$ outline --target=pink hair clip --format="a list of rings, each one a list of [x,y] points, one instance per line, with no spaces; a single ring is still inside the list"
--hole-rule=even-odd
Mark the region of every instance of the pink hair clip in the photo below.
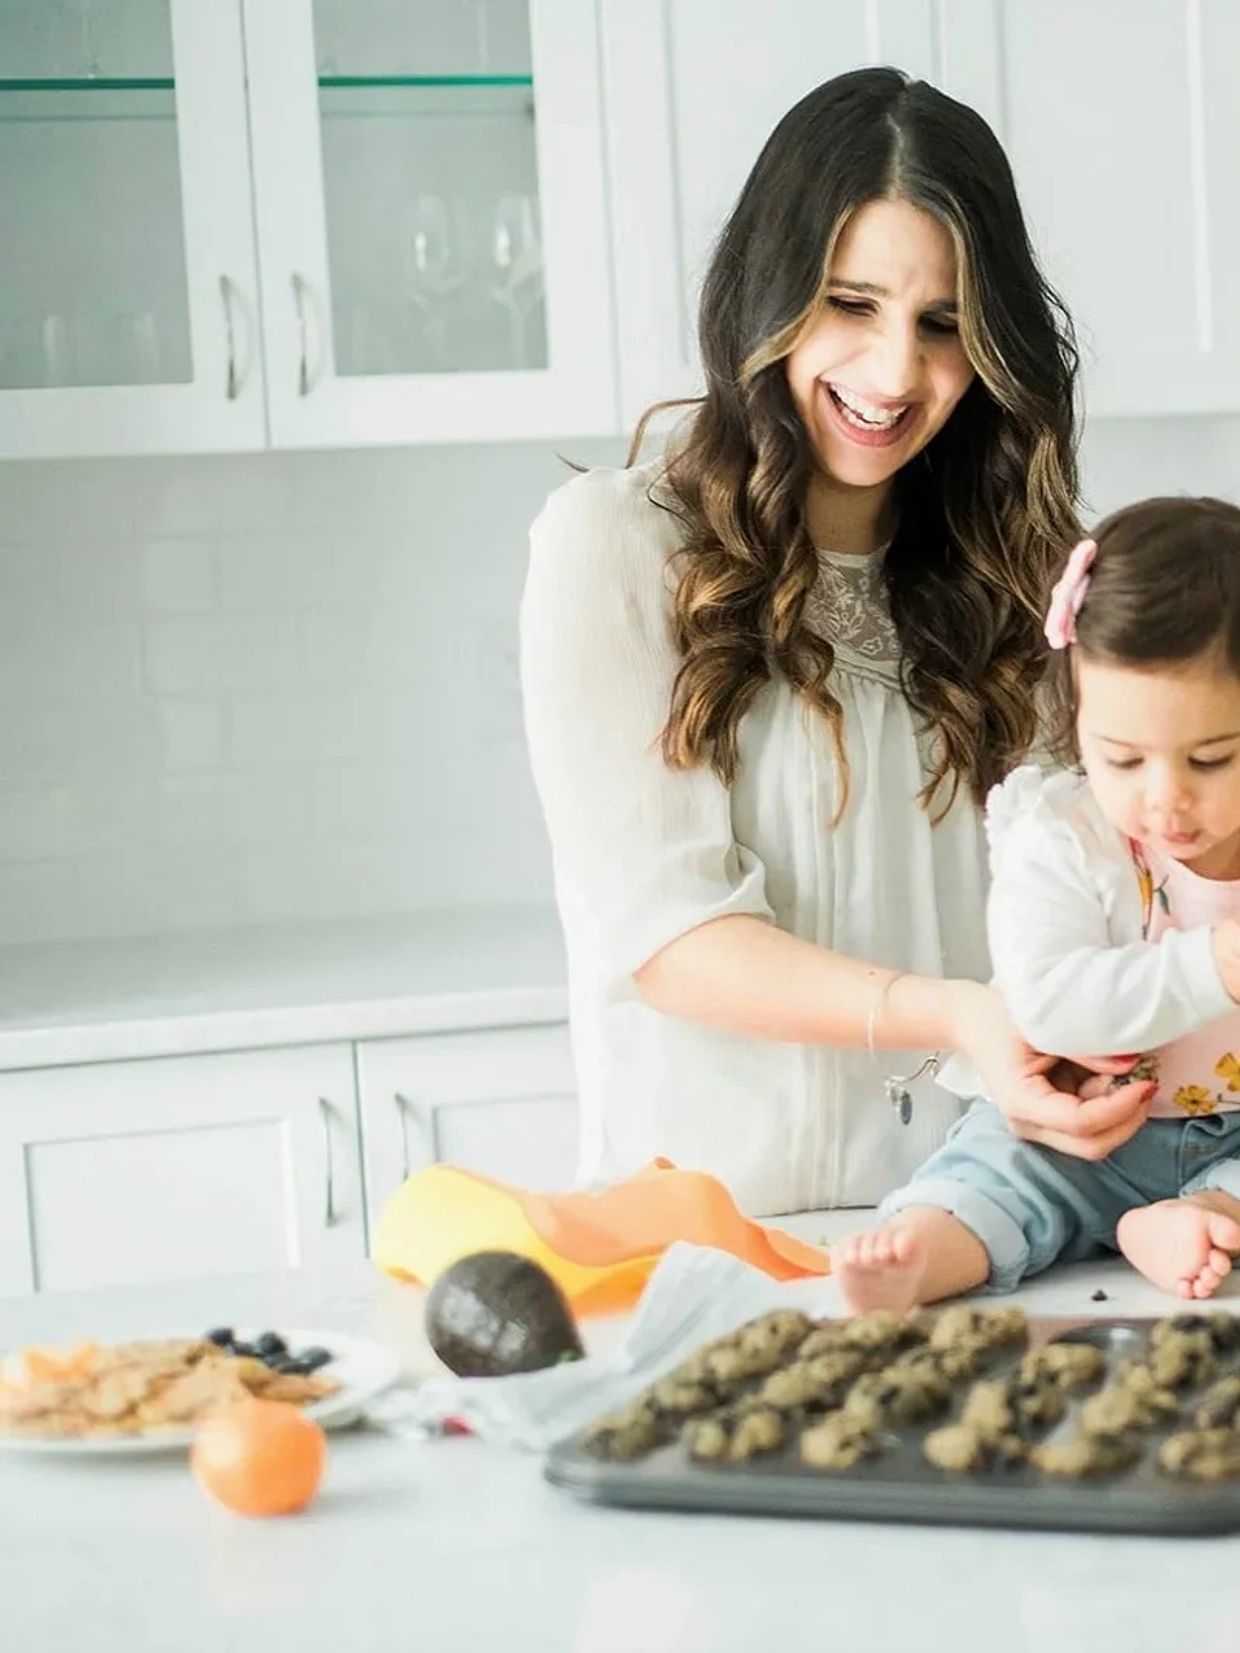
[[[1063,574],[1054,587],[1044,627],[1044,634],[1052,650],[1061,650],[1076,641],[1076,619],[1084,602],[1090,581],[1089,571],[1097,554],[1097,543],[1091,539],[1084,539],[1072,550]]]

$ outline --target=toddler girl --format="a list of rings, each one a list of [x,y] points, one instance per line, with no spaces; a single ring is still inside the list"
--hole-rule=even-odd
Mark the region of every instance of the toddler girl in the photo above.
[[[993,876],[986,918],[995,980],[1023,1037],[1037,1049],[1066,1056],[1146,1053],[1135,1072],[1151,1079],[1149,1115],[1129,1139],[1098,1164],[1021,1141],[990,1102],[977,1099],[913,1179],[882,1202],[879,1229],[850,1237],[835,1249],[835,1267],[849,1307],[901,1309],[979,1287],[1004,1292],[1059,1259],[1079,1260],[1115,1248],[1155,1285],[1191,1299],[1215,1292],[1240,1244],[1240,510],[1216,499],[1154,499],[1119,511],[1072,551],[1045,621],[1065,713],[1058,746],[1076,762],[1069,772],[1019,768],[991,793],[986,810]],[[952,1062],[941,1081],[964,1095],[977,1094],[961,1064]]]

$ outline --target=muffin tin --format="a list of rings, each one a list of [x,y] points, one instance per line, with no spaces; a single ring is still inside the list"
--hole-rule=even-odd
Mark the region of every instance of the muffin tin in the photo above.
[[[833,1419],[826,1438],[834,1451],[856,1378],[805,1406],[785,1407],[786,1440],[778,1447],[738,1461],[697,1461],[689,1454],[685,1421],[658,1409],[654,1384],[621,1414],[582,1431],[551,1450],[544,1473],[552,1483],[582,1498],[606,1504],[655,1509],[1174,1535],[1240,1531],[1240,1408],[1231,1408],[1225,1376],[1240,1381],[1240,1318],[1207,1310],[1215,1367],[1204,1382],[1193,1369],[1173,1390],[1175,1405],[1151,1407],[1143,1428],[1117,1427],[1110,1438],[1117,1469],[1076,1478],[1047,1473],[1025,1458],[964,1471],[938,1469],[924,1455],[926,1436],[957,1424],[975,1383],[1014,1378],[1023,1358],[1032,1354],[1034,1368],[1048,1363],[1035,1353],[1057,1344],[1085,1344],[1100,1351],[1105,1369],[1093,1382],[1063,1395],[1064,1415],[1057,1422],[1029,1424],[1025,1445],[1046,1450],[1044,1462],[1060,1462],[1081,1435],[1080,1412],[1104,1386],[1109,1397],[1133,1365],[1147,1366],[1173,1326],[1202,1321],[1195,1309],[1157,1319],[1034,1318],[954,1304],[942,1314],[1004,1314],[1023,1323],[1028,1338],[986,1351],[976,1374],[953,1382],[950,1400],[936,1415],[919,1422],[879,1426],[872,1440],[877,1453],[845,1468],[819,1469],[802,1462],[801,1436]],[[732,1374],[708,1408],[699,1394],[693,1415],[700,1420],[720,1419],[695,1438],[714,1447],[737,1438],[737,1416],[759,1420],[745,1425],[747,1444],[766,1443],[758,1394],[774,1373],[804,1362],[805,1336],[793,1339],[761,1373]],[[1160,1454],[1171,1436],[1180,1464],[1204,1450],[1193,1418],[1208,1392],[1227,1415],[1207,1443],[1221,1479],[1198,1479],[1160,1467]],[[661,1381],[663,1400],[688,1404],[712,1351],[731,1346],[738,1333],[698,1352]],[[864,1332],[863,1318],[849,1322],[819,1322],[812,1327],[819,1347],[849,1326]],[[919,1315],[905,1342],[934,1336],[938,1314]],[[889,1370],[899,1351],[870,1354],[865,1371]],[[774,1392],[789,1393],[789,1380],[781,1379]]]

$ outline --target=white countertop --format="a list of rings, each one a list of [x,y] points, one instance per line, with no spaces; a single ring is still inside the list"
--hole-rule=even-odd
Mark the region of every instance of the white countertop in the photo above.
[[[487,911],[430,913],[400,917],[194,933],[129,940],[0,947],[0,1070],[417,1033],[433,1030],[561,1021],[567,1016],[563,949],[555,913],[547,909],[514,907]]]
[[[300,1518],[249,1523],[214,1507],[196,1488],[181,1456],[72,1462],[5,1455],[0,1461],[0,1641],[25,1653],[122,1653],[366,1653],[406,1648],[426,1653],[734,1653],[899,1653],[1182,1653],[1230,1653],[1240,1635],[1240,1538],[1183,1541],[608,1511],[579,1504],[543,1482],[538,1460],[461,1438],[418,1444],[356,1429],[332,1436],[328,1474],[318,1502]],[[0,1346],[86,1334],[121,1335],[230,1320],[331,1327],[385,1338],[422,1365],[421,1294],[377,1277],[364,1263],[333,1280],[299,1274],[0,1302]],[[1031,1313],[1164,1314],[1172,1305],[1119,1262],[1056,1270],[1019,1294]],[[790,1219],[786,1225],[814,1240],[855,1225],[856,1213]]]

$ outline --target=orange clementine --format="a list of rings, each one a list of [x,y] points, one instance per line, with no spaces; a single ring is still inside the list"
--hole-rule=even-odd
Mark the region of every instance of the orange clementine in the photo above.
[[[295,1404],[251,1398],[210,1416],[197,1431],[190,1455],[191,1468],[200,1485],[215,1499],[236,1513],[252,1516],[282,1515],[302,1509],[315,1496],[327,1456],[324,1431]]]

